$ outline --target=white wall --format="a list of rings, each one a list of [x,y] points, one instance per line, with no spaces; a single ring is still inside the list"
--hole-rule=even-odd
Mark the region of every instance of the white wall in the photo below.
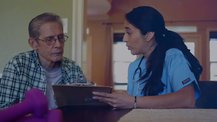
[[[68,31],[67,35],[70,36],[65,45],[65,49],[64,56],[69,57],[67,58],[78,59],[72,56],[75,52],[76,54],[76,50],[72,50],[72,43],[76,44],[77,38],[72,37],[73,33],[77,31],[74,30],[72,33],[72,28],[74,28],[75,27],[71,24],[74,22],[74,19],[79,19],[74,14],[73,10],[74,11],[73,7],[76,6],[80,9],[83,9],[82,0],[64,0],[62,1],[56,0],[6,0],[1,0],[0,3],[0,18],[1,16],[0,23],[0,73],[2,73],[4,67],[7,62],[14,56],[20,52],[27,51],[31,49],[28,44],[28,24],[31,19],[36,16],[44,12],[51,12],[55,13],[68,20]],[[81,57],[81,55],[77,55],[75,56]],[[83,12],[79,14],[83,15]],[[83,26],[78,26],[81,27]]]

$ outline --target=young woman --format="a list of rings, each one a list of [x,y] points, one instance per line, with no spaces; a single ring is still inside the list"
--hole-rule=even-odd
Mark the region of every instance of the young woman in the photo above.
[[[126,43],[126,45],[133,55],[141,55],[141,57],[137,59],[129,65],[128,78],[128,87],[127,92],[121,92],[115,91],[111,94],[99,92],[93,92],[94,96],[92,97],[101,101],[107,103],[116,108],[191,108],[195,106],[195,101],[199,96],[199,90],[197,81],[201,72],[202,72],[202,68],[199,63],[197,59],[191,54],[184,43],[182,38],[177,33],[170,31],[165,28],[165,23],[163,18],[161,14],[155,9],[151,7],[147,6],[143,6],[135,8],[130,12],[126,14],[125,31],[124,37],[123,39]]]

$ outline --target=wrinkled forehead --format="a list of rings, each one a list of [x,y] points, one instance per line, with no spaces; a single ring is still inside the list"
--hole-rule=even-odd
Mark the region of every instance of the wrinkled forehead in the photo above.
[[[39,35],[42,36],[51,36],[61,34],[63,33],[63,28],[61,24],[57,22],[48,22],[43,24],[42,24],[39,29]]]

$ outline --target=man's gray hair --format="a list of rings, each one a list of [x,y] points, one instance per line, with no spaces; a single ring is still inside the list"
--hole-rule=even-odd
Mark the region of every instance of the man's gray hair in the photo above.
[[[41,35],[40,34],[39,30],[41,26],[42,25],[49,22],[56,22],[60,24],[63,29],[63,26],[60,16],[57,15],[53,13],[43,13],[39,15],[32,19],[29,24],[28,29],[29,33],[29,37],[36,38],[37,38]]]

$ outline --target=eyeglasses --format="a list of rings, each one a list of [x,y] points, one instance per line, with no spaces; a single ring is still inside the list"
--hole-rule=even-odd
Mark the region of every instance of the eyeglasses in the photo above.
[[[48,45],[50,46],[56,43],[57,40],[61,43],[63,44],[68,38],[68,36],[64,34],[60,34],[55,36],[50,36],[46,37],[43,39],[38,38],[38,40],[40,40],[44,42]]]

